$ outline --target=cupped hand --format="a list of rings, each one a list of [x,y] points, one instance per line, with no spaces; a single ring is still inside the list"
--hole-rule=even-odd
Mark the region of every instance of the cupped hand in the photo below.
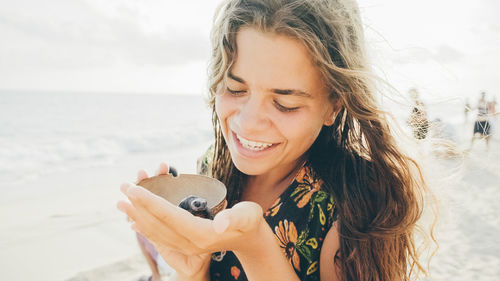
[[[210,253],[188,255],[167,246],[163,244],[159,241],[137,228],[137,225],[131,217],[127,214],[128,216],[133,223],[131,228],[147,237],[149,241],[153,244],[160,255],[161,255],[165,262],[175,270],[178,276],[177,280],[208,280],[208,269],[210,261]],[[172,173],[171,167],[164,163],[161,163],[155,174],[157,176]],[[149,177],[145,170],[140,170],[137,175],[136,184]],[[121,188],[123,192],[129,184],[124,184]],[[121,210],[121,205],[125,202],[119,202],[117,207]],[[174,172],[175,176],[177,172],[172,168]]]
[[[128,198],[130,203],[121,200],[118,204],[118,208],[129,216],[133,222],[132,228],[146,237],[153,243],[166,262],[179,272],[188,275],[196,274],[200,272],[207,271],[211,253],[223,250],[242,251],[255,249],[262,231],[268,227],[263,218],[262,208],[257,204],[252,202],[241,202],[229,209],[225,209],[217,214],[213,221],[194,216],[187,211],[175,205],[139,186],[127,183],[121,186],[121,190]],[[161,164],[156,174],[168,174],[168,168],[167,164]],[[147,178],[146,172],[140,171],[138,175],[138,181]]]

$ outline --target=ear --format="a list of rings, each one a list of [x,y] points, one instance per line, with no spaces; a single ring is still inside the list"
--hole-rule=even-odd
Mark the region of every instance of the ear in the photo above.
[[[340,103],[337,99],[336,101],[332,102],[329,109],[328,110],[326,116],[325,114],[325,119],[323,125],[328,126],[334,125],[333,124],[334,122],[340,109],[341,108]]]
[[[336,114],[329,114],[326,118],[323,124],[323,125],[328,126],[334,125],[332,124],[334,123],[336,116]]]

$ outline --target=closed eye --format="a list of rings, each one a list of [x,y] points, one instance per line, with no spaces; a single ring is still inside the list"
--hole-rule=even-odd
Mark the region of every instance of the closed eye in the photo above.
[[[246,92],[243,90],[233,90],[228,87],[227,86],[227,90],[231,95],[236,96],[240,96]]]
[[[282,112],[292,112],[297,110],[301,107],[286,107],[282,105],[276,101],[274,101],[274,103],[277,109]]]
[[[274,104],[277,109],[282,112],[292,112],[297,110],[301,107],[287,107],[280,104],[279,102],[275,101],[274,100]],[[233,90],[228,87],[226,87],[227,91],[229,92],[231,96],[233,96],[237,97],[242,96],[245,94],[246,90]]]

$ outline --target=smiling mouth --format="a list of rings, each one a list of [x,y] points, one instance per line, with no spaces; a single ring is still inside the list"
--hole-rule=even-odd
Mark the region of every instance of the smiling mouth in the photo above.
[[[245,148],[252,151],[261,151],[269,148],[275,145],[277,145],[276,144],[264,142],[259,142],[253,141],[246,139],[239,135],[233,132],[240,144]]]

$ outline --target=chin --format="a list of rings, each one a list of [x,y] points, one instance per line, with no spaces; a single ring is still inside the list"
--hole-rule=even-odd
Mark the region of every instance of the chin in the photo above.
[[[265,173],[267,169],[268,168],[262,165],[261,165],[255,161],[250,161],[242,159],[237,159],[237,157],[230,156],[235,166],[238,170],[244,174],[251,176],[259,175]],[[250,163],[253,162],[255,163]]]

